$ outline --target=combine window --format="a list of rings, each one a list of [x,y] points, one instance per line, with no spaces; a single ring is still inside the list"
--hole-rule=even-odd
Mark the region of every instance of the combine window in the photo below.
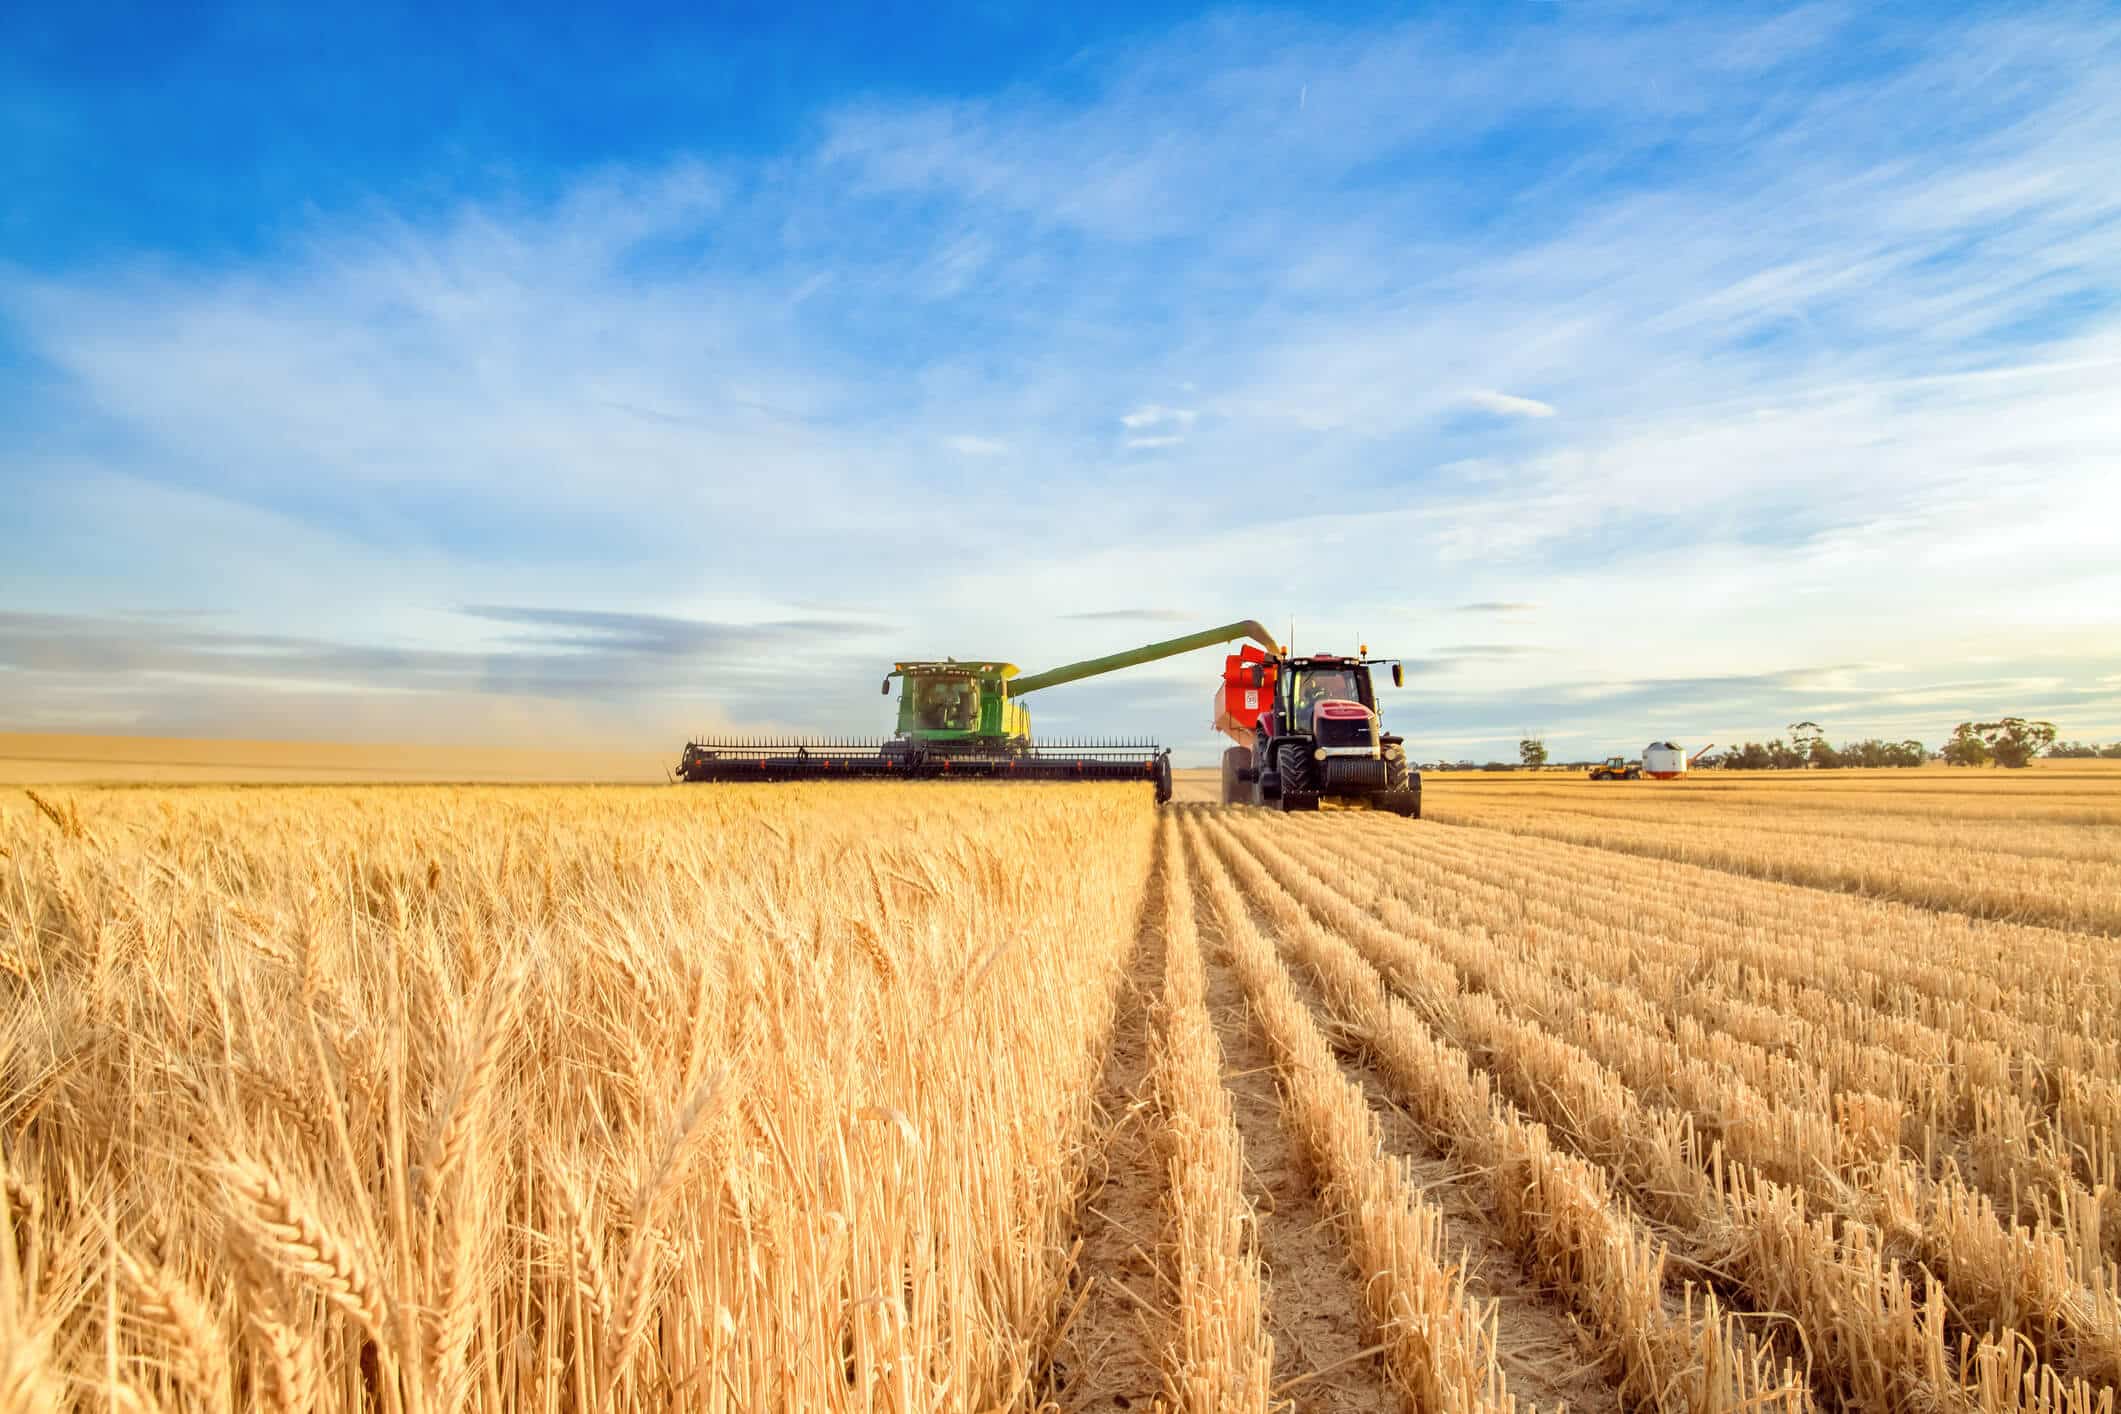
[[[972,730],[978,726],[979,693],[975,683],[964,679],[928,680],[921,685],[916,715],[919,728],[931,730]]]

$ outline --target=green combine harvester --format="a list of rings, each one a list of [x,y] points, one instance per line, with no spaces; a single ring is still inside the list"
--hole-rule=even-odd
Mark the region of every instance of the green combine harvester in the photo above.
[[[1150,741],[1033,742],[1024,698],[1029,693],[1246,637],[1274,652],[1275,642],[1259,622],[1247,620],[1026,676],[1013,663],[985,660],[902,661],[883,677],[882,692],[888,696],[894,677],[901,683],[895,734],[884,740],[785,741],[699,740],[687,743],[676,773],[685,782],[752,782],[797,780],[949,778],[1066,781],[1149,781],[1159,802],[1168,801],[1173,787],[1169,752]]]

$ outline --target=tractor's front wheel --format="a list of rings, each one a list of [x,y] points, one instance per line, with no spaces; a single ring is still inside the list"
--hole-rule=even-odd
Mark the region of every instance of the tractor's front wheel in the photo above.
[[[1286,811],[1292,808],[1290,801],[1307,799],[1316,789],[1311,753],[1302,742],[1286,742],[1276,749],[1277,774],[1279,778],[1281,808]]]
[[[1253,753],[1250,747],[1232,746],[1224,751],[1222,759],[1221,800],[1224,805],[1250,803],[1253,798],[1253,789],[1245,774],[1253,768]]]

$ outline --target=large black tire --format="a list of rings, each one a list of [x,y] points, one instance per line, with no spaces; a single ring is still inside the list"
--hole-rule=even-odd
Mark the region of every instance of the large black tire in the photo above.
[[[1389,750],[1384,757],[1386,789],[1395,791],[1407,789],[1409,773],[1403,752],[1397,752]]]
[[[1291,809],[1292,798],[1301,799],[1310,797],[1317,788],[1311,752],[1302,742],[1285,742],[1276,748],[1276,762],[1279,779],[1281,808],[1285,811]]]
[[[1226,806],[1253,802],[1253,784],[1245,779],[1242,773],[1251,769],[1253,762],[1252,748],[1241,746],[1231,746],[1224,751],[1222,759],[1221,802]]]

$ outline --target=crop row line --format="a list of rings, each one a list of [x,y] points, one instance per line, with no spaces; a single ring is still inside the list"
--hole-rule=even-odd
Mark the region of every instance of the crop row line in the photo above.
[[[1830,1085],[1807,1053],[1778,1054],[1755,1042],[1709,1031],[1685,1012],[1701,997],[1715,998],[1724,990],[1697,963],[1693,980],[1645,995],[1625,966],[1594,969],[1587,948],[1538,946],[1538,940],[1508,928],[1468,934],[1441,921],[1465,913],[1432,886],[1416,909],[1397,869],[1349,879],[1349,896],[1401,931],[1424,937],[1478,988],[1504,997],[1577,1043],[1628,1059],[1623,1073],[1687,1095],[1683,1108],[1716,1118],[1715,1129],[1731,1152],[1778,1181],[1812,1188],[1819,1174],[1839,1176],[1835,1189],[1908,1146],[1925,1157],[1920,1170],[1928,1181],[1950,1181],[1960,1134],[1940,1134],[1934,1110],[1915,1120],[1904,1099]],[[2078,1179],[2066,1146],[2069,1122],[2042,1113],[2010,1091],[1962,1081],[1969,1135],[1963,1147],[1989,1199],[2009,1205],[2012,1222],[2030,1213],[2034,1235],[2053,1227],[2081,1284],[2094,1289],[2120,1286],[2109,1265],[2121,1242],[2121,1225],[2107,1225],[2105,1209],[2118,1207],[2111,1189],[2090,1190]]]
[[[1172,1409],[1188,1414],[1268,1414],[1275,1352],[1263,1324],[1264,1297],[1256,1235],[1256,1217],[1243,1195],[1244,1153],[1223,1078],[1224,1058],[1208,1009],[1192,886],[1175,822],[1167,817],[1163,825],[1165,966],[1159,1026],[1153,1044],[1152,1071],[1167,1186],[1165,1194],[1175,1340],[1166,1357],[1166,1395]]]
[[[1479,1411],[1513,1414],[1516,1408],[1494,1354],[1494,1314],[1478,1310],[1466,1293],[1462,1269],[1449,1259],[1441,1212],[1420,1198],[1400,1163],[1384,1153],[1378,1122],[1359,1088],[1342,1076],[1338,1062],[1265,940],[1251,927],[1240,902],[1211,856],[1202,853],[1188,821],[1188,844],[1234,969],[1266,1037],[1286,1089],[1284,1118],[1303,1143],[1322,1179],[1323,1195],[1362,1274],[1365,1303],[1393,1379],[1413,1410],[1426,1414]]]
[[[1936,1385],[1941,1372],[1951,1372],[1955,1407],[1991,1408],[1981,1391],[2003,1382],[2028,1393],[2028,1408],[2093,1408],[2088,1383],[2063,1378],[2014,1339],[1980,1342],[1955,1353],[1939,1285],[1921,1303],[1865,1225],[1809,1216],[1806,1196],[1723,1159],[1715,1145],[1703,1151],[1687,1117],[1640,1101],[1609,1069],[1534,1026],[1495,1030],[1505,1020],[1491,1000],[1442,986],[1434,958],[1348,904],[1336,889],[1267,843],[1262,831],[1222,832],[1227,852],[1260,900],[1297,933],[1341,949],[1415,1001],[1405,1014],[1429,1017],[1460,1048],[1492,1061],[1517,1101],[1571,1135],[1589,1133],[1620,1155],[1622,1184],[1693,1236],[1692,1257],[1706,1268],[1732,1274],[1762,1310],[1789,1310],[1802,1320],[1819,1375],[1860,1399],[1890,1407]],[[1498,1045],[1482,1044],[1482,1026]]]
[[[1430,855],[1400,839],[1378,835],[1382,855],[1395,866],[1377,875],[1376,888],[1425,917],[1485,930],[1538,965],[1569,968],[1607,979],[1627,978],[1672,1012],[1692,1012],[1740,1042],[1777,1049],[1815,1065],[1837,1090],[1868,1090],[1907,1107],[1910,1124],[1903,1141],[1918,1151],[1929,1147],[1915,1125],[1996,1133],[1988,1164],[2022,1169],[2008,1146],[2022,1136],[2042,1144],[2060,1192],[2073,1172],[2083,1187],[2114,1187],[2114,1134],[2121,1129],[2121,1087],[2107,1075],[2042,1058],[2057,1053],[2083,1056],[2088,1046],[2072,1033],[2015,1031],[2010,1046],[1967,1034],[1992,1013],[1968,1004],[1953,1007],[1969,1024],[1956,1031],[1864,1006],[1860,978],[1837,977],[1831,964],[1814,966],[1757,936],[1719,929],[1713,949],[1704,948],[1701,920],[1671,916],[1651,897],[1631,906],[1617,888],[1606,895],[1579,881],[1544,880],[1499,860],[1485,877],[1471,860]],[[1567,903],[1542,896],[1564,888]],[[1834,957],[1831,944],[1821,941],[1819,955]],[[1829,985],[1812,982],[1823,971]]]
[[[1821,856],[1787,840],[1774,846],[1736,825],[1722,832],[1687,825],[1684,831],[1638,826],[1610,817],[1576,817],[1526,813],[1460,803],[1432,809],[1433,818],[1648,857],[1700,864],[1754,877],[1955,910],[1976,917],[2029,922],[2112,933],[2121,932],[2121,909],[2110,890],[2111,864],[2098,860],[2020,859],[2006,879],[1976,867],[1983,856],[1973,850],[1920,856],[1894,845],[1845,845],[1830,856]]]
[[[1425,1125],[1438,1133],[1471,1169],[1487,1176],[1488,1196],[1512,1246],[1587,1319],[1620,1364],[1622,1397],[1633,1407],[1663,1409],[1809,1408],[1805,1385],[1720,1311],[1712,1294],[1690,1290],[1680,1313],[1669,1313],[1664,1304],[1664,1255],[1615,1200],[1603,1172],[1552,1147],[1545,1132],[1492,1105],[1485,1085],[1462,1061],[1438,1049],[1418,1017],[1377,989],[1330,965],[1315,969],[1339,1019],[1360,1030]],[[1299,1031],[1320,1068],[1337,1065],[1257,927],[1224,866],[1239,863],[1218,831],[1215,853],[1203,851],[1201,868],[1216,915],[1254,1001],[1273,1029]],[[1281,917],[1281,939],[1308,960],[1332,958],[1335,940],[1293,918]],[[1342,1081],[1354,1105],[1361,1097]]]

